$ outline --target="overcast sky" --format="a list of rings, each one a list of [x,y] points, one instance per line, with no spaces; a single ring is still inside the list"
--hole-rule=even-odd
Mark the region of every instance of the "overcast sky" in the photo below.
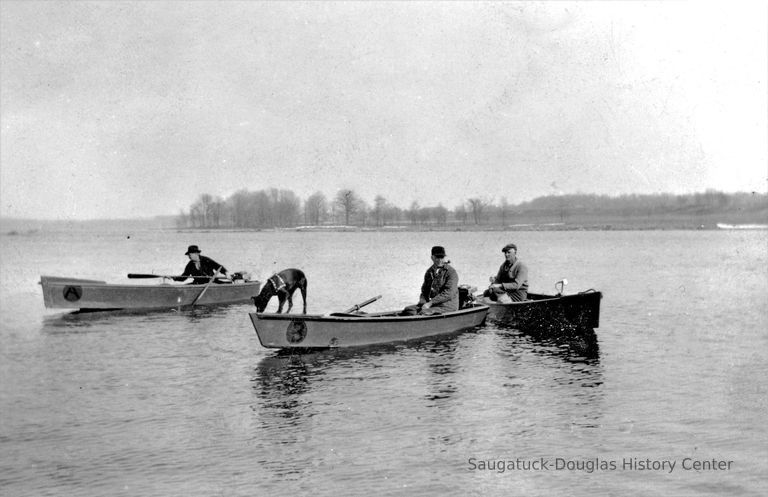
[[[0,147],[0,216],[75,219],[176,214],[203,193],[227,197],[239,189],[287,188],[304,198],[319,190],[331,198],[339,188],[352,188],[370,203],[378,193],[403,208],[412,203],[454,207],[470,196],[516,203],[552,193],[684,193],[710,189],[766,192],[768,181],[768,9],[765,3],[639,2],[456,3],[207,2],[4,2],[0,3],[1,142]]]

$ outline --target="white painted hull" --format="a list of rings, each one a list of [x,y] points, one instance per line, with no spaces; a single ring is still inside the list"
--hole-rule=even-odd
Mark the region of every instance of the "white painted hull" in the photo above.
[[[173,308],[195,305],[211,305],[248,302],[252,296],[258,295],[261,282],[255,281],[227,284],[211,284],[195,303],[195,299],[205,290],[206,285],[184,284],[159,284],[155,285],[111,284],[101,281],[59,277],[41,276],[45,307],[50,308],[97,310],[112,309],[152,309]]]
[[[353,315],[348,314],[324,315],[300,315],[261,313],[249,313],[250,317],[262,346],[269,348],[328,348],[361,346],[404,341],[452,333],[477,326],[484,322],[488,310],[487,306],[480,305],[475,307],[433,316],[398,316],[393,312]]]

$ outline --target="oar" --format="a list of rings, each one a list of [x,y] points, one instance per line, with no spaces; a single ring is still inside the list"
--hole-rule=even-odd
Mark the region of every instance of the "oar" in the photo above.
[[[189,276],[180,276],[182,275],[177,276],[163,275],[147,274],[143,274],[129,273],[126,278],[133,279],[137,279],[160,278],[189,278]]]
[[[381,298],[382,294],[377,296],[369,299],[361,303],[357,304],[350,308],[342,312],[345,313],[350,313],[355,312],[361,308]]]
[[[214,281],[216,277],[221,269],[221,265],[214,273],[211,277],[210,280],[203,289],[193,301],[190,305],[190,306],[194,306],[196,303],[203,295]]]
[[[199,279],[201,278],[205,278],[205,276],[178,275],[162,275],[150,274],[134,273],[130,273],[126,275],[130,279],[139,279],[162,278],[171,279],[178,278],[182,278],[186,279],[193,278]],[[229,280],[228,278],[219,278],[224,279]]]

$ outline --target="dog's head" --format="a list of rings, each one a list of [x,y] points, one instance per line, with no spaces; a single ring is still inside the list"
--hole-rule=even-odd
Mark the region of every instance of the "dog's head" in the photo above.
[[[256,308],[257,312],[263,312],[267,305],[268,299],[264,299],[260,293],[258,296],[252,296],[251,299],[253,303]]]
[[[267,306],[271,297],[275,295],[274,286],[268,281],[262,288],[260,292],[257,296],[252,296],[251,299],[258,312],[263,312]]]

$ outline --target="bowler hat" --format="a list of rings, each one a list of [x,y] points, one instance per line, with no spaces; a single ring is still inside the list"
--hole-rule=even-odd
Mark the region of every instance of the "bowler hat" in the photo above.
[[[433,246],[431,250],[431,255],[435,256],[436,257],[445,257],[446,253],[444,247],[440,246]]]
[[[502,248],[502,252],[506,253],[512,249],[514,249],[516,252],[517,250],[517,246],[513,243],[509,243]]]
[[[188,248],[186,253],[185,254],[185,255],[189,255],[191,253],[199,253],[201,252],[197,245],[190,245]]]

